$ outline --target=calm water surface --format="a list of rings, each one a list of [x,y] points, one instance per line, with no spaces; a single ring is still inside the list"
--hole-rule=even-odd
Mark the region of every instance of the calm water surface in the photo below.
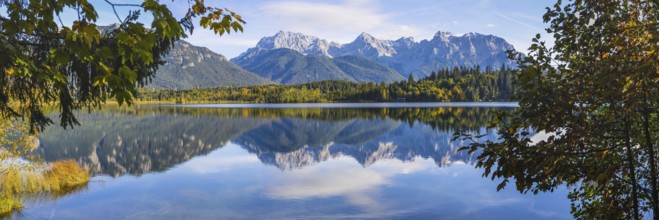
[[[496,139],[496,132],[484,128],[493,111],[510,109],[516,104],[408,104],[387,104],[352,105],[348,104],[298,105],[200,105],[178,106],[140,106],[129,109],[106,108],[102,111],[79,115],[81,126],[72,131],[51,127],[40,136],[40,146],[37,153],[48,161],[74,159],[89,169],[94,176],[88,187],[57,199],[31,201],[15,219],[570,219],[567,189],[562,188],[551,194],[521,195],[512,188],[496,192],[497,182],[482,177],[482,170],[474,168],[475,155],[455,151],[465,143],[451,142],[454,130],[469,130],[488,134],[481,139]]]

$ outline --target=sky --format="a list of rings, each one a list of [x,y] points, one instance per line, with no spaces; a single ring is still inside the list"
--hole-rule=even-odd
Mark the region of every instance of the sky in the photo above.
[[[198,28],[186,40],[197,46],[203,46],[228,57],[232,58],[252,47],[263,37],[273,35],[281,30],[302,33],[341,43],[349,43],[364,31],[380,39],[394,40],[402,37],[414,37],[416,41],[432,38],[437,31],[446,31],[459,35],[471,32],[496,35],[505,39],[518,50],[525,52],[530,45],[532,37],[539,33],[545,33],[546,24],[542,22],[542,16],[546,10],[555,1],[531,0],[206,0],[207,5],[225,7],[240,14],[246,21],[244,33],[234,33],[230,35],[218,36],[209,31]],[[95,4],[100,17],[99,24],[109,24],[118,22],[109,5],[102,0],[89,0]],[[187,0],[177,0],[173,2],[165,1],[176,16],[182,17],[188,9]],[[120,16],[127,16],[126,10],[119,10]],[[113,0],[117,3],[135,2],[124,0]],[[64,20],[70,20],[74,17],[65,17]],[[144,21],[149,20],[146,15]]]

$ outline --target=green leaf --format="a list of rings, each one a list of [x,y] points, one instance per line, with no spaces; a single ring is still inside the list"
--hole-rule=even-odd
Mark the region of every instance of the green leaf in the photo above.
[[[137,78],[137,73],[126,66],[121,66],[119,70],[119,75],[125,79],[132,84],[133,84],[136,82]]]

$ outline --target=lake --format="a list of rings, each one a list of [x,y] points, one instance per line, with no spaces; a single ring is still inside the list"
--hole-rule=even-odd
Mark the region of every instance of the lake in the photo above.
[[[72,158],[91,171],[94,177],[85,189],[55,198],[27,201],[24,209],[14,219],[571,219],[567,188],[560,188],[552,193],[522,195],[511,185],[502,191],[496,192],[498,182],[482,176],[483,170],[473,167],[477,155],[456,150],[467,143],[451,141],[456,130],[464,130],[486,134],[480,140],[496,140],[496,131],[484,128],[494,111],[506,111],[516,107],[515,103],[376,104],[239,105],[147,105],[128,108],[106,107],[100,111],[77,114],[81,125],[73,130],[50,127],[39,136],[40,146],[35,153],[49,162]]]

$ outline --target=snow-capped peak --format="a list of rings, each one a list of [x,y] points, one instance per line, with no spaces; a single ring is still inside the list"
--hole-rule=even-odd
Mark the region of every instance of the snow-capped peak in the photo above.
[[[320,39],[316,37],[306,35],[299,33],[290,32],[286,31],[280,31],[273,36],[262,38],[257,45],[257,48],[262,49],[271,49],[286,48],[290,49],[295,50],[306,55],[307,54],[324,55],[329,56],[328,50],[329,48],[329,44],[326,40]]]
[[[434,35],[434,39],[441,39],[443,41],[449,41],[449,37],[454,37],[456,35],[450,32],[440,31],[439,31]]]
[[[263,38],[258,44],[256,48],[252,48],[235,59],[237,60],[248,59],[253,55],[265,50],[285,48],[294,50],[306,55],[322,55],[330,57],[336,57],[352,55],[361,56],[386,65],[394,69],[403,75],[414,74],[421,76],[428,75],[430,71],[439,68],[451,68],[457,66],[479,66],[484,67],[489,66],[498,67],[503,65],[515,67],[515,63],[508,59],[505,51],[515,49],[502,38],[491,35],[486,35],[472,32],[458,35],[450,32],[442,31],[436,32],[432,39],[418,42],[410,37],[405,37],[394,40],[381,40],[367,33],[362,33],[351,42],[346,44],[341,44],[298,33],[281,31],[272,36]]]
[[[382,40],[378,39],[367,33],[361,33],[354,41],[346,45],[342,48],[344,53],[351,53],[352,51],[356,51],[360,54],[370,58],[386,56],[389,57],[397,53],[394,47],[394,42],[389,40]]]
[[[376,40],[373,36],[367,33],[363,32],[357,37],[356,42],[357,40],[368,41],[372,41]]]
[[[411,48],[415,45],[417,44],[417,43],[413,37],[401,37],[401,38],[393,42],[394,46],[395,49],[400,52],[402,50],[410,49]]]

